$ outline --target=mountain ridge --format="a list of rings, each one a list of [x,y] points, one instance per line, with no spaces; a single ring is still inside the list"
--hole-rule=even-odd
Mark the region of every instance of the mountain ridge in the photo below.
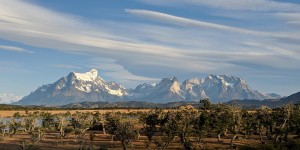
[[[18,101],[23,97],[21,96],[17,96],[13,94],[9,93],[1,93],[0,96],[0,104],[8,104],[13,103]]]
[[[234,100],[227,102],[226,103],[226,104],[235,105],[240,106],[238,107],[249,108],[258,108],[262,106],[266,106],[272,108],[279,107],[290,104],[300,104],[300,92],[299,92],[292,94],[289,96],[278,99],[274,99],[260,100],[262,101],[256,100]]]
[[[124,102],[116,102],[112,103],[106,102],[89,102],[73,103],[61,106],[61,108],[69,108],[73,109],[80,108],[176,108],[182,106],[191,105],[195,107],[199,107],[201,103],[197,102],[181,101],[175,102],[161,103],[157,103],[142,101],[136,102],[138,101],[126,101]],[[298,92],[286,97],[278,99],[258,100],[232,100],[223,104],[229,105],[233,105],[244,108],[249,109],[258,109],[262,107],[262,106],[266,106],[272,108],[277,108],[290,104],[300,104],[300,92]]]
[[[234,76],[224,75],[209,75],[205,78],[196,78],[188,79],[181,83],[179,81],[175,76],[170,78],[163,78],[159,83],[153,84],[144,83],[139,85],[133,89],[127,89],[115,82],[107,82],[98,75],[98,72],[95,68],[85,73],[70,72],[66,77],[63,77],[51,84],[43,85],[14,104],[29,105],[64,105],[70,103],[89,101],[94,102],[99,101],[108,102],[131,101],[141,101],[165,103],[180,101],[197,101],[204,98],[209,98],[214,102],[225,102],[234,99],[255,99],[262,100],[271,98],[271,96],[266,95],[252,89],[245,80]]]

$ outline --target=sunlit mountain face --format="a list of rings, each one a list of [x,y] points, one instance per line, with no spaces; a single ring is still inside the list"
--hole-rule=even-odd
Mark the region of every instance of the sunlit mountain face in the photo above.
[[[245,80],[237,77],[225,75],[210,75],[202,79],[198,78],[194,78],[186,80],[182,83],[175,77],[169,78],[164,78],[158,83],[154,83],[150,84],[146,83],[138,85],[135,89],[127,89],[123,86],[115,82],[107,82],[98,75],[98,72],[95,68],[85,73],[78,73],[72,72],[65,77],[63,77],[51,84],[43,85],[17,103],[15,104],[32,105],[61,105],[71,103],[90,101],[91,102],[101,101],[106,102],[131,101],[139,101],[163,103],[182,101],[199,101],[200,99],[209,98],[213,102],[226,102],[235,99],[255,99],[260,100],[273,98],[271,96],[263,94],[255,90],[252,90]]]

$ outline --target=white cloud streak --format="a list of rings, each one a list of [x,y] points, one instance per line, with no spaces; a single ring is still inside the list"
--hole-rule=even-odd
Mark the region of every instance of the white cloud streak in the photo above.
[[[181,73],[208,73],[217,72],[226,73],[241,69],[239,63],[262,65],[277,68],[299,68],[299,61],[292,55],[296,52],[289,50],[297,47],[288,45],[278,46],[269,43],[276,42],[277,38],[291,38],[298,40],[298,36],[289,32],[281,33],[272,33],[229,26],[225,25],[194,20],[158,12],[143,10],[126,10],[127,12],[154,20],[178,26],[157,25],[157,24],[132,23],[112,21],[108,29],[98,25],[88,24],[83,20],[76,17],[53,11],[22,1],[14,1],[0,0],[0,38],[17,42],[37,47],[53,49],[69,53],[82,54],[86,54],[93,58],[101,59],[106,58],[110,58],[115,61],[104,60],[103,62],[97,62],[93,67],[105,70],[104,75],[119,78],[125,81],[143,82],[147,80],[154,81],[160,76],[167,74],[175,75]],[[56,64],[56,67],[66,67],[72,68],[73,66]],[[268,49],[263,47],[262,43],[268,43]],[[285,50],[292,53],[282,56]],[[255,67],[251,72],[258,71]],[[287,60],[286,57],[293,58]],[[248,46],[244,44],[248,42]]]
[[[300,26],[300,13],[276,13],[275,16],[278,17],[283,20],[287,23],[289,24],[296,25],[299,27],[300,27],[299,24]]]
[[[143,10],[134,10],[126,9],[125,11],[131,14],[140,16],[145,17],[150,19],[154,19],[158,21],[168,22],[169,23],[181,25],[185,25],[186,26],[207,28],[220,30],[224,30],[233,32],[237,32],[247,34],[255,34],[253,35],[262,34],[267,34],[265,33],[259,32],[245,29],[227,26],[218,24],[200,21],[175,16],[163,13],[153,11]]]
[[[9,51],[23,53],[33,53],[33,51],[30,51],[23,48],[13,46],[1,45],[0,46],[0,50]]]
[[[300,51],[297,52],[297,51],[290,50],[283,48],[279,46],[276,46],[274,43],[273,45],[264,43],[248,42],[247,42],[243,44],[254,47],[261,49],[265,49],[271,51],[277,52],[280,55],[286,56],[292,58],[296,60],[300,60],[299,54],[300,56]]]
[[[233,10],[238,10],[257,11],[274,11],[289,12],[293,11],[295,12],[299,12],[300,10],[300,6],[297,4],[290,3],[282,1],[282,2],[271,0],[163,0],[165,1],[157,0],[141,0],[144,2],[149,4],[162,5],[166,6],[170,4],[170,3],[175,4],[173,3],[182,4],[195,5],[202,6],[206,6],[216,8],[226,9]]]
[[[0,16],[1,14],[0,23],[1,28],[0,30],[3,34],[0,37],[4,38],[8,38],[12,40],[17,40],[24,43],[32,45],[37,45],[45,48],[45,46],[56,49],[62,49],[62,44],[70,44],[74,45],[67,50],[76,51],[82,51],[82,47],[78,50],[78,46],[85,46],[99,48],[117,52],[127,52],[146,53],[152,55],[161,55],[179,57],[181,54],[177,52],[175,48],[160,46],[162,45],[157,45],[144,43],[140,43],[124,39],[121,37],[112,35],[96,28],[83,23],[74,18],[61,14],[19,1],[3,1],[4,5],[0,5]],[[44,15],[42,16],[36,15],[36,11]],[[26,13],[21,12],[24,10]],[[24,38],[30,38],[27,40]]]
[[[131,14],[136,15],[154,20],[172,24],[175,24],[183,26],[191,27],[195,27],[211,29],[220,30],[226,31],[239,33],[249,35],[262,36],[278,38],[292,38],[300,41],[300,37],[293,37],[282,34],[271,33],[267,32],[251,30],[242,28],[233,27],[219,24],[206,22],[175,16],[167,14],[154,11],[142,10],[134,10],[126,9],[125,11]]]

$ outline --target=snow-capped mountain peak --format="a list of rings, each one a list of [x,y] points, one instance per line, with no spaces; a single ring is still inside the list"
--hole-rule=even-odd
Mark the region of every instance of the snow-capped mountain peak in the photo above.
[[[267,96],[255,90],[252,90],[250,86],[246,83],[246,81],[238,77],[226,75],[211,75],[213,74],[209,75],[203,80],[198,84],[193,84],[190,82],[185,81],[183,84],[182,88],[186,94],[186,99],[193,100],[201,99],[207,97],[214,101],[218,102],[222,102],[234,99],[258,99],[260,100],[265,99],[269,96]]]
[[[98,70],[93,69],[85,73],[78,73],[72,72],[67,76],[60,79],[54,83],[42,86],[21,100],[16,104],[37,104],[35,105],[44,104],[54,104],[58,105],[86,101],[107,101],[111,102],[127,100],[134,101],[143,101],[158,102],[162,103],[178,101],[198,101],[204,98],[208,98],[215,102],[224,102],[235,99],[255,99],[262,100],[270,97],[250,88],[246,81],[238,77],[226,75],[209,75],[205,78],[194,78],[186,80],[181,84],[176,77],[164,78],[157,84],[149,84],[145,83],[137,86],[136,88],[127,90],[122,86],[114,82],[107,82],[98,76]]]
[[[117,101],[121,99],[126,93],[126,89],[122,86],[114,82],[107,82],[98,76],[98,72],[95,68],[85,73],[79,73],[71,72],[68,76],[60,78],[59,80],[51,84],[45,85],[39,88],[33,92],[29,95],[25,97],[20,101],[16,104],[32,104],[30,103],[39,104],[55,104],[57,105],[62,104],[66,104],[74,102],[89,101]]]
[[[8,104],[19,101],[22,97],[23,96],[17,96],[13,94],[7,93],[3,93],[1,94],[0,95],[0,103],[3,104]]]
[[[85,73],[76,73],[74,72],[75,77],[79,80],[86,81],[94,81],[98,76],[98,71],[95,69],[91,69],[91,70]]]

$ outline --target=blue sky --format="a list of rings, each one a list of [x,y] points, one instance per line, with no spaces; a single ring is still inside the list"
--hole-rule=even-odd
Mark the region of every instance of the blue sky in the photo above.
[[[0,0],[0,93],[7,92],[22,96],[27,95],[41,85],[51,83],[72,71],[79,72],[85,72],[93,68],[98,69],[101,77],[109,81],[115,81],[129,88],[145,82],[149,83],[157,82],[164,77],[176,76],[181,80],[194,77],[204,77],[210,74],[225,74],[237,76],[245,79],[252,88],[266,93],[275,92],[283,95],[287,95],[300,91],[300,2],[295,0],[282,1],[266,0],[166,0],[88,0],[50,0]]]

